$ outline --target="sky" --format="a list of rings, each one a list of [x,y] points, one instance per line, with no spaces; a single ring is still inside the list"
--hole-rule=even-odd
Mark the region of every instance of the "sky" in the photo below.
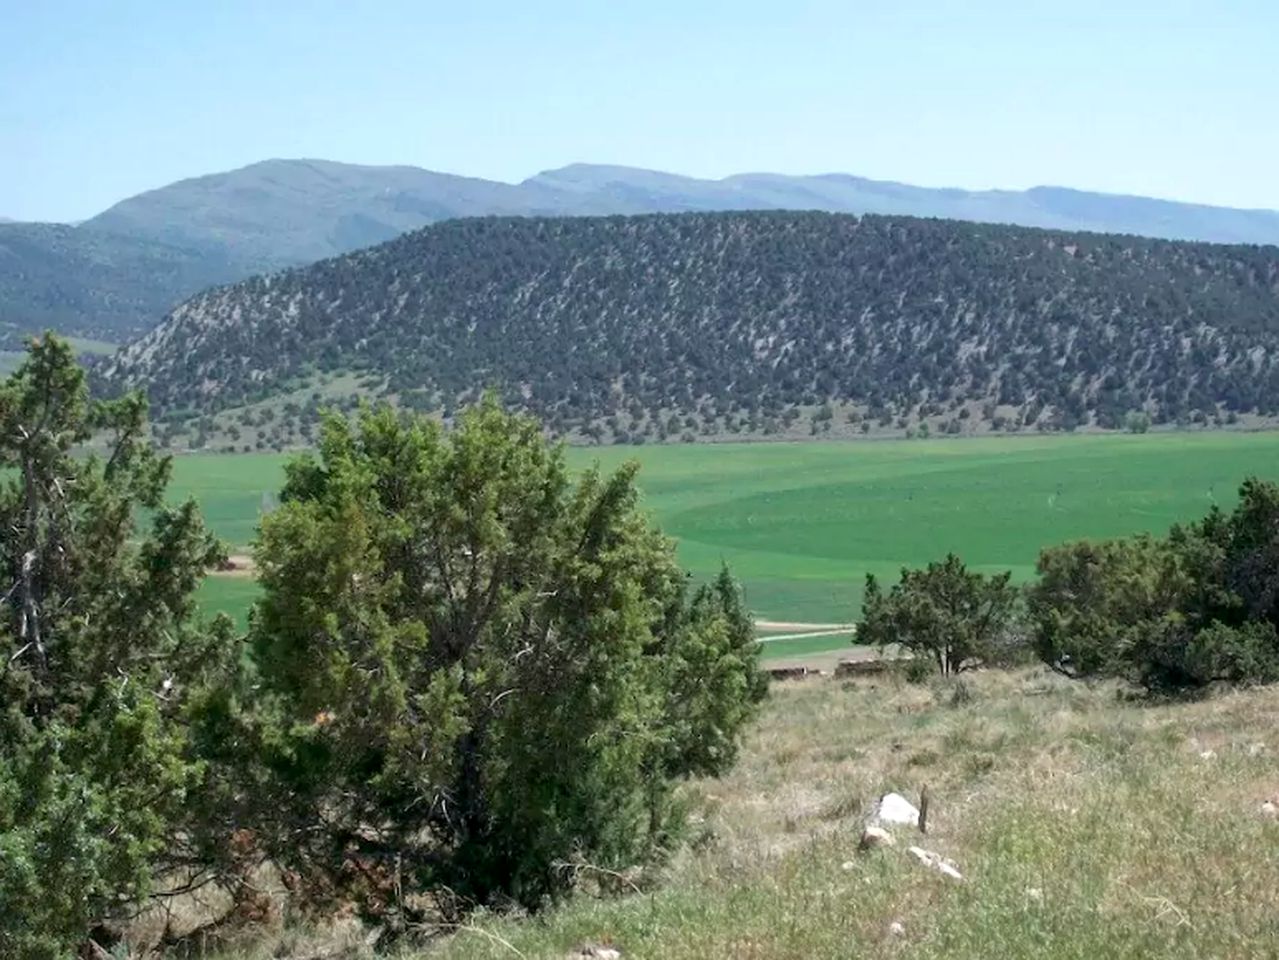
[[[573,162],[616,163],[713,178],[736,172],[847,173],[930,186],[1021,189],[1042,183],[1233,206],[1279,208],[1279,4],[1272,0],[893,0],[732,0],[594,0],[384,0],[218,0],[208,3],[137,0],[0,0],[0,217],[76,221],[140,191],[274,157],[310,157],[371,164],[400,164],[510,181]]]

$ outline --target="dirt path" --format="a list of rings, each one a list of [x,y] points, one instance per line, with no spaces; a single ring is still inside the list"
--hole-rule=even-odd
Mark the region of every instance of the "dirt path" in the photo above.
[[[818,630],[781,634],[772,634],[761,636],[757,638],[760,643],[825,637],[830,636],[850,636],[856,633],[855,627],[849,626],[837,629]]]
[[[811,632],[827,630],[847,630],[851,628],[851,624],[837,623],[819,623],[792,621],[785,621],[756,619],[755,624],[757,629],[767,631],[805,632]]]

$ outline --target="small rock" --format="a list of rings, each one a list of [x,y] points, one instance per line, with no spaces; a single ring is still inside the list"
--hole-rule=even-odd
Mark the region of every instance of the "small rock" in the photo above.
[[[859,850],[866,850],[895,845],[895,839],[887,830],[876,826],[866,826],[859,843]]]
[[[919,826],[920,810],[899,794],[895,793],[888,793],[883,796],[877,805],[873,819],[879,823],[896,824]]]
[[[1266,748],[1265,744],[1260,742],[1249,745],[1248,752],[1249,757],[1256,757],[1261,755],[1265,752]]]
[[[896,936],[904,936],[906,931],[904,925],[899,921],[894,921],[889,924],[889,934]]]
[[[848,861],[844,861],[841,865],[841,869],[846,872],[851,872],[855,867],[855,863],[850,860]]]
[[[1279,818],[1279,806],[1272,800],[1266,800],[1260,804],[1260,812],[1265,818],[1272,819]]]
[[[963,876],[953,862],[932,851],[925,850],[919,847],[911,846],[908,851],[913,855],[924,865],[956,880],[964,880]]]

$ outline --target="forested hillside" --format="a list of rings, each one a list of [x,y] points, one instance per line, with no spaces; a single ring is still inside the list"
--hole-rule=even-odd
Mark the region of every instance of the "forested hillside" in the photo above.
[[[1021,191],[934,189],[837,173],[812,176],[748,173],[712,180],[621,166],[575,164],[509,183],[435,172],[409,166],[367,166],[308,159],[278,159],[177,182],[125,199],[79,225],[10,223],[0,233],[0,321],[11,328],[10,341],[52,325],[64,333],[120,341],[152,327],[168,310],[206,287],[346,253],[446,219],[487,215],[568,216],[782,209],[929,217],[1229,243],[1279,243],[1279,212],[1225,208],[1049,187]]]
[[[151,334],[130,346],[106,374],[112,382],[145,385],[160,416],[174,419],[261,402],[291,391],[286,415],[305,422],[332,394],[320,387],[344,372],[360,392],[391,397],[405,407],[449,413],[488,385],[543,417],[555,431],[601,440],[688,438],[709,433],[771,434],[801,426],[817,433],[851,421],[861,430],[924,424],[942,430],[1115,427],[1134,416],[1161,422],[1279,415],[1279,248],[1197,244],[919,219],[801,213],[758,212],[596,218],[476,219],[445,222],[364,251],[205,293],[180,306]]]
[[[206,286],[244,277],[245,271],[215,252],[145,239],[106,234],[62,224],[0,223],[0,348],[9,349],[19,346],[24,334],[52,328],[72,334],[120,342],[145,332],[174,304]]]

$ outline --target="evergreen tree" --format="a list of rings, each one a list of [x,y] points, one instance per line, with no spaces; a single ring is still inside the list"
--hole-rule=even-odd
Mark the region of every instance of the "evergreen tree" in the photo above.
[[[672,546],[638,510],[633,464],[606,478],[594,470],[573,481],[559,446],[547,445],[534,419],[506,414],[491,397],[446,434],[427,418],[402,418],[387,409],[363,413],[355,424],[330,415],[316,457],[304,456],[289,467],[280,508],[264,521],[257,556],[265,595],[255,615],[251,641],[260,673],[260,711],[257,828],[271,856],[318,889],[341,889],[393,932],[420,908],[423,893],[449,914],[478,903],[539,905],[571,884],[575,857],[611,870],[656,854],[668,836],[674,778],[722,770],[732,758],[738,733],[761,695],[750,623],[727,574],[688,603]]]
[[[867,575],[863,606],[863,620],[858,629],[858,642],[883,646],[897,645],[919,657],[933,658],[942,674],[955,674],[978,664],[994,650],[995,643],[1010,624],[1018,606],[1018,594],[1007,573],[989,577],[968,570],[959,558],[950,553],[945,559],[918,570],[902,569],[900,581],[885,594],[874,575]]]
[[[205,773],[192,751],[189,719],[225,677],[234,654],[227,620],[206,628],[197,622],[193,597],[204,571],[222,555],[191,502],[172,508],[162,502],[170,463],[154,454],[146,440],[144,400],[134,394],[107,403],[91,401],[69,345],[51,336],[32,342],[26,362],[0,389],[0,567],[5,578],[0,613],[0,956],[22,960],[67,957],[95,928],[136,907],[151,889],[158,870],[183,861],[195,832],[189,819]],[[139,507],[152,516],[144,532],[136,522]]]

